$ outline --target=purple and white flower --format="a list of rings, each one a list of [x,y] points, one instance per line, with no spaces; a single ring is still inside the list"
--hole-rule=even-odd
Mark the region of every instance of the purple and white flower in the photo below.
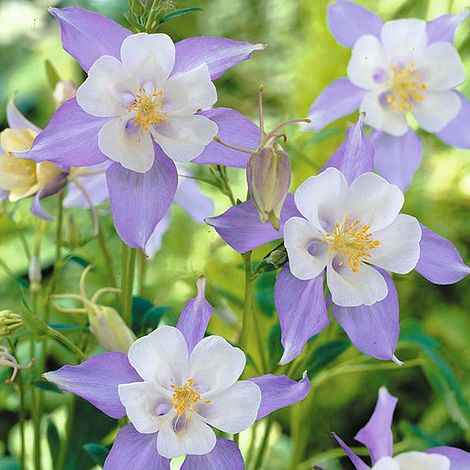
[[[116,418],[128,417],[131,423],[120,430],[105,463],[104,469],[121,470],[133,468],[169,469],[169,459],[186,454],[182,469],[225,468],[243,469],[244,465],[239,449],[232,441],[216,438],[213,428],[229,433],[238,433],[277,409],[293,404],[304,399],[311,387],[306,373],[298,383],[285,376],[266,375],[246,380],[238,380],[245,367],[246,358],[244,353],[219,336],[203,337],[214,308],[204,299],[205,282],[202,277],[198,282],[198,295],[188,302],[180,316],[177,327],[164,326],[137,340],[130,348],[128,354],[116,352],[94,356],[77,366],[66,366],[43,375],[62,390],[73,393],[87,400],[109,416]]]
[[[333,303],[332,315],[346,332],[353,343],[361,352],[378,359],[397,361],[394,353],[399,337],[399,308],[397,292],[392,279],[387,271],[406,273],[414,268],[427,279],[436,284],[452,284],[464,278],[470,271],[453,244],[417,222],[413,217],[399,214],[404,199],[400,190],[372,172],[374,164],[374,147],[362,131],[362,114],[357,124],[348,129],[347,138],[328,161],[319,175],[311,178],[298,188],[295,195],[289,194],[281,211],[280,230],[275,230],[271,225],[261,224],[253,202],[249,201],[231,208],[222,215],[206,219],[225,241],[240,253],[245,253],[269,242],[283,238],[290,260],[281,270],[275,283],[275,303],[281,325],[281,340],[285,351],[280,363],[288,363],[298,356],[309,339],[324,330],[330,321],[324,291],[325,272]]]
[[[468,11],[458,15],[443,15],[428,23],[418,19],[401,19],[384,22],[372,12],[348,0],[338,0],[328,6],[328,23],[332,33],[340,44],[353,49],[347,70],[348,77],[337,80],[327,87],[314,102],[309,113],[312,123],[303,128],[318,131],[331,122],[358,109],[366,113],[365,123],[373,128],[372,139],[376,148],[375,163],[379,173],[404,191],[408,186],[420,164],[422,156],[422,146],[418,137],[407,123],[407,115],[412,114],[423,130],[434,133],[445,142],[455,147],[470,148],[468,133],[460,131],[470,126],[470,102],[454,88],[465,80],[465,73],[462,62],[453,44],[454,33],[459,24],[468,16]]]
[[[226,108],[206,109],[215,103],[217,96],[212,80],[219,78],[227,69],[250,57],[253,52],[263,49],[264,45],[244,43],[222,38],[208,37],[189,38],[175,44],[164,34],[135,34],[101,15],[76,7],[49,10],[56,17],[61,27],[63,46],[80,64],[89,76],[77,92],[77,96],[68,100],[55,112],[46,128],[36,138],[30,151],[16,155],[39,162],[47,159],[67,168],[93,166],[106,162],[112,162],[106,172],[106,180],[116,229],[121,238],[131,247],[144,248],[159,222],[166,214],[175,194],[178,179],[175,162],[191,161],[202,164],[217,164],[245,168],[248,160],[248,155],[223,146],[212,139],[217,134],[224,142],[255,148],[259,140],[259,131],[256,125],[234,111]]]
[[[378,400],[373,413],[368,423],[356,434],[355,439],[362,444],[366,446],[370,454],[372,466],[371,468],[360,458],[333,432],[333,436],[348,456],[356,470],[411,470],[415,469],[438,470],[465,470],[470,467],[470,453],[457,448],[444,446],[431,448],[423,452],[417,451],[406,452],[393,456],[393,436],[391,427],[394,413],[398,399],[391,395],[385,387],[381,387],[379,391]]]

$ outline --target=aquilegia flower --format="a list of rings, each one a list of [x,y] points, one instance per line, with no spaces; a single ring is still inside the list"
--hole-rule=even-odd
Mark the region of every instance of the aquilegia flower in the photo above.
[[[293,195],[289,194],[281,213],[281,226],[279,231],[266,224],[261,224],[252,200],[233,207],[221,215],[207,219],[207,223],[215,228],[221,237],[238,252],[244,253],[271,241],[283,238],[289,257],[278,276],[275,287],[275,303],[281,326],[281,341],[285,350],[280,363],[288,363],[301,353],[306,342],[325,328],[329,322],[324,291],[324,272],[333,304],[332,314],[358,349],[373,358],[397,360],[394,354],[399,334],[399,307],[396,289],[388,271],[404,274],[414,269],[435,284],[452,284],[464,278],[470,271],[452,243],[434,233],[410,216],[399,214],[405,198],[400,190],[372,172],[374,163],[374,148],[362,132],[362,114],[358,122],[348,130],[347,138],[326,164],[322,172],[303,183]]]
[[[8,122],[10,127],[2,131],[0,135],[0,190],[3,190],[5,198],[12,202],[35,196],[31,209],[34,214],[45,219],[51,218],[42,208],[40,203],[43,198],[50,196],[60,191],[66,182],[67,174],[55,164],[47,161],[36,163],[36,162],[14,157],[11,153],[29,150],[36,136],[41,130],[25,118],[17,108],[12,97],[7,104],[6,111]]]
[[[240,452],[233,442],[217,438],[212,427],[228,433],[239,433],[259,419],[280,408],[303,400],[308,393],[310,384],[306,374],[298,383],[285,376],[266,375],[247,380],[238,380],[246,364],[245,354],[219,336],[203,337],[213,309],[204,296],[205,282],[202,277],[198,282],[198,295],[188,302],[179,319],[177,327],[163,326],[132,344],[128,353],[107,353],[92,357],[78,366],[65,366],[44,376],[63,390],[71,392],[89,401],[105,413],[114,418],[128,417],[131,423],[121,429],[105,463],[105,469],[114,470],[133,468],[154,468],[169,469],[169,459],[182,455],[187,455],[182,469],[221,468],[221,462],[230,462],[230,467],[239,470],[244,468]]]
[[[466,131],[470,126],[470,102],[454,88],[465,80],[465,74],[462,62],[452,43],[457,26],[465,19],[468,13],[464,12],[460,15],[444,15],[428,23],[418,19],[399,19],[385,23],[372,12],[348,0],[338,0],[328,6],[328,23],[331,31],[340,44],[352,48],[352,54],[347,71],[348,78],[341,78],[327,87],[312,105],[309,116],[313,122],[305,128],[318,131],[332,121],[359,108],[366,113],[365,123],[375,129],[371,137],[376,148],[375,160],[378,173],[405,191],[420,164],[422,156],[422,147],[419,139],[407,123],[407,114],[412,114],[424,130],[434,133],[445,142],[455,147],[470,148],[470,140]]]
[[[106,161],[112,162],[105,173],[115,225],[119,236],[131,247],[144,248],[159,221],[164,217],[173,199],[177,186],[177,171],[174,162],[194,161],[203,164],[219,164],[244,168],[249,156],[212,141],[216,134],[226,142],[253,148],[258,144],[259,134],[258,127],[234,111],[226,108],[206,109],[215,103],[217,96],[212,80],[219,78],[225,70],[242,61],[264,46],[211,37],[190,38],[174,44],[166,34],[135,34],[102,16],[77,7],[69,7],[62,9],[49,9],[60,23],[64,49],[68,51],[88,73],[88,77],[77,91],[77,96],[66,101],[54,114],[45,130],[37,136],[30,151],[16,156],[40,162],[48,159],[65,167],[95,166]],[[244,141],[233,139],[240,134],[244,134]]]
[[[378,400],[373,413],[368,423],[356,434],[355,439],[362,444],[366,446],[369,451],[372,463],[371,468],[360,458],[333,432],[333,436],[342,447],[354,466],[356,470],[404,470],[422,469],[431,470],[467,470],[470,466],[470,453],[454,447],[446,447],[446,446],[431,448],[423,452],[415,451],[406,452],[393,456],[393,436],[391,427],[394,413],[398,399],[391,395],[385,387],[381,387],[379,391]]]

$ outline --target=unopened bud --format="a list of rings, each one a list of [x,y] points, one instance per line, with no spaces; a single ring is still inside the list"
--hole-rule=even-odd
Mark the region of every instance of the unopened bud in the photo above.
[[[255,270],[255,273],[267,272],[274,271],[282,267],[287,261],[287,252],[283,244],[273,250],[260,261]]]
[[[13,333],[17,330],[23,327],[23,322],[20,316],[14,313],[10,310],[4,310],[0,312],[0,337],[4,336],[8,336]]]
[[[75,97],[76,93],[76,88],[72,80],[59,80],[56,84],[53,93],[54,100],[58,108],[64,103],[71,98]]]
[[[120,315],[113,308],[94,304],[87,306],[89,320],[90,330],[100,345],[109,352],[120,352],[127,353],[131,345],[135,342],[136,338],[133,332],[125,323]]]
[[[280,225],[280,214],[289,189],[291,176],[290,173],[289,155],[278,146],[277,148],[267,147],[262,148],[259,152],[252,155],[249,161],[247,169],[247,178],[250,195],[257,209],[262,224],[269,220],[274,228],[278,230]]]

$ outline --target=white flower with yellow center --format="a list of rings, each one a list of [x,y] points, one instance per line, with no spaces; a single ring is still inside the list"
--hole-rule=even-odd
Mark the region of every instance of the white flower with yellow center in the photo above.
[[[418,19],[400,19],[386,22],[381,29],[380,39],[371,35],[360,36],[354,46],[348,68],[348,76],[352,83],[369,91],[363,98],[360,109],[366,113],[365,123],[375,128],[396,136],[403,136],[408,131],[407,113],[411,112],[423,129],[432,132],[439,132],[457,115],[461,107],[461,101],[453,89],[465,80],[464,67],[457,52],[451,43],[442,41],[427,45],[426,22]]]
[[[157,433],[157,451],[162,457],[171,458],[184,454],[201,455],[209,453],[216,445],[216,436],[211,426],[228,433],[239,433],[253,424],[256,419],[261,400],[261,389],[251,381],[237,381],[245,367],[246,359],[245,354],[239,349],[232,346],[223,338],[216,336],[210,336],[199,341],[190,353],[182,333],[176,328],[165,326],[159,328],[147,336],[139,339],[130,347],[128,354],[129,362],[142,378],[144,382],[139,382],[119,385],[119,397],[126,410],[127,416],[137,431],[144,434]]]
[[[286,223],[284,229],[284,242],[288,253],[290,270],[295,277],[302,280],[309,280],[319,276],[326,267],[328,288],[336,305],[348,307],[373,304],[387,297],[388,289],[384,277],[374,266],[396,273],[405,274],[415,268],[420,256],[421,229],[417,219],[400,213],[405,198],[399,188],[374,173],[364,173],[349,185],[343,174],[335,168],[329,168],[316,176],[307,179],[295,192],[295,203],[303,217],[292,217]]]
[[[8,194],[8,198],[10,202],[14,202],[36,194],[42,189],[46,188],[62,171],[55,164],[46,161],[38,163],[28,160],[12,157],[11,152],[24,151],[30,148],[37,133],[29,129],[16,129],[10,128],[4,130],[1,134],[1,147],[5,153],[0,156],[0,189],[5,190]]]
[[[451,466],[451,463],[448,457],[438,454],[431,454],[415,451],[403,453],[393,457],[383,457],[374,464],[371,470],[450,470]]]
[[[216,88],[211,81],[207,65],[203,64],[187,72],[172,74],[175,62],[175,47],[170,37],[164,34],[153,34],[139,33],[128,37],[122,42],[120,60],[110,56],[101,56],[91,67],[87,78],[77,91],[77,102],[86,113],[97,117],[110,118],[99,131],[98,142],[100,150],[110,159],[133,171],[144,173],[150,170],[155,158],[154,141],[160,146],[168,157],[175,161],[185,162],[196,158],[212,140],[218,130],[217,125],[206,117],[196,114],[198,110],[212,106],[217,100]]]

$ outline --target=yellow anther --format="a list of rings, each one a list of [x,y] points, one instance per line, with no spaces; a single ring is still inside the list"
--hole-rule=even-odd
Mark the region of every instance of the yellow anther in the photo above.
[[[329,255],[338,255],[340,266],[344,264],[354,272],[358,272],[361,263],[371,257],[370,251],[377,247],[380,243],[380,241],[372,239],[372,234],[369,225],[363,224],[357,219],[353,222],[349,222],[349,217],[345,217],[344,224],[335,223],[331,232],[328,232],[322,241],[329,243]]]
[[[162,92],[160,91],[156,91],[149,95],[143,93],[137,94],[134,103],[127,107],[128,112],[136,112],[134,120],[135,125],[145,131],[149,130],[149,128],[161,123],[165,122],[165,117],[167,113],[161,109],[163,105]]]
[[[389,90],[386,96],[387,102],[391,109],[401,112],[409,111],[413,108],[413,104],[421,102],[425,99],[425,95],[422,93],[428,88],[420,73],[416,70],[414,62],[406,67],[401,67],[392,65],[391,68],[392,76],[388,82]]]
[[[188,422],[191,422],[191,413],[197,413],[198,409],[197,405],[201,398],[200,394],[194,387],[194,381],[190,377],[184,385],[176,386],[175,384],[171,384],[171,388],[174,390],[171,401],[176,412],[177,418],[174,424],[175,431],[177,431],[177,425],[180,419],[184,414],[184,428]]]

